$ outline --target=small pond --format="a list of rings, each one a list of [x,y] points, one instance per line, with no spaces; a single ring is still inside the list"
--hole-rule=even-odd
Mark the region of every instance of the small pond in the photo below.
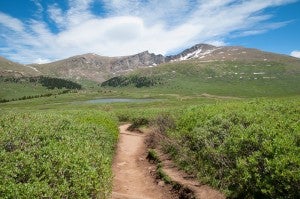
[[[97,99],[85,101],[85,103],[95,104],[98,103],[135,103],[152,102],[159,101],[159,99],[138,99],[116,98],[100,98],[102,99]]]

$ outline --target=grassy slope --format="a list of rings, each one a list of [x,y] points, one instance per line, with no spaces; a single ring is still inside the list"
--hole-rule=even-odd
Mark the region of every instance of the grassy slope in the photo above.
[[[22,77],[18,78],[12,77],[0,77],[0,97],[3,101],[8,100],[14,101],[22,99],[34,98],[41,97],[49,96],[55,94],[60,94],[65,93],[69,90],[82,89],[81,85],[71,81],[57,78],[43,77],[44,76],[34,77]]]
[[[13,99],[20,98],[24,96],[32,96],[44,94],[49,93],[54,93],[58,91],[54,90],[50,90],[46,88],[39,84],[27,83],[29,82],[20,83],[4,82],[0,81],[0,99],[9,99],[7,100]]]
[[[273,96],[277,96],[296,95],[300,93],[300,62],[295,62],[283,64],[274,62],[230,62],[232,61],[221,62],[203,63],[196,60],[166,64],[158,67],[139,70],[133,73],[134,74],[140,76],[160,77],[164,83],[163,85],[156,85],[155,87],[151,87],[146,91],[157,93],[173,93],[191,95],[199,95],[205,93],[218,95],[246,97]],[[124,89],[133,89],[128,87]]]

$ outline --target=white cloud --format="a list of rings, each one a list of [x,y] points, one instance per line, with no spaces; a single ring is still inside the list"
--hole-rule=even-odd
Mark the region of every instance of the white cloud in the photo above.
[[[39,64],[43,64],[48,63],[51,61],[48,59],[39,58],[32,63],[34,63]]]
[[[300,58],[300,51],[294,50],[296,51],[292,51],[290,55],[294,57]]]
[[[226,46],[227,45],[224,41],[220,40],[213,40],[211,41],[207,41],[206,43],[211,45],[218,46]]]
[[[11,30],[16,31],[22,31],[24,28],[23,23],[19,20],[3,13],[1,11],[0,14],[0,25],[3,24],[1,25],[5,26]]]
[[[63,12],[61,8],[59,8],[57,4],[53,4],[55,5],[51,5],[48,7],[48,11],[49,17],[53,22],[55,22],[58,27],[61,28],[65,27],[66,24],[65,21],[63,14]]]
[[[41,3],[40,4],[40,0],[31,0],[35,5],[37,8],[37,15],[40,15],[44,10],[44,9]]]
[[[46,11],[40,7],[39,11],[45,12],[56,26],[58,32],[54,33],[46,22],[37,19],[33,20],[22,21],[0,12],[0,28],[5,34],[0,36],[0,43],[6,43],[4,47],[0,49],[0,54],[19,62],[28,63],[46,60],[56,60],[79,54],[91,52],[107,56],[117,56],[133,54],[146,50],[151,52],[165,54],[188,47],[197,43],[208,43],[218,45],[225,45],[226,38],[233,35],[240,36],[259,34],[284,26],[287,22],[272,23],[268,21],[273,17],[262,12],[267,8],[293,2],[292,0],[251,0],[247,1],[225,0],[206,1],[202,0],[156,0],[150,1],[128,0],[102,0],[103,7],[107,10],[106,16],[99,16],[92,12],[91,8],[96,0],[69,0],[69,8],[65,11],[56,4],[48,5]],[[40,5],[38,0],[33,0],[37,6]]]

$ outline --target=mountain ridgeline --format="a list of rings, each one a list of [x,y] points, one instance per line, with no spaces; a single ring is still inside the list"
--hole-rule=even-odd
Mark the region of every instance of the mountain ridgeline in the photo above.
[[[89,79],[100,83],[114,77],[128,74],[141,68],[154,68],[160,65],[168,63],[176,63],[184,61],[193,60],[200,63],[221,61],[255,62],[259,61],[267,63],[269,62],[273,62],[296,65],[300,63],[299,59],[284,55],[281,55],[248,48],[231,46],[220,47],[204,44],[198,44],[176,55],[170,56],[157,55],[153,53],[149,53],[148,51],[129,56],[115,57],[107,57],[94,54],[87,54],[75,56],[70,58],[46,64],[36,65],[38,64],[30,65],[30,67],[35,69],[41,73],[52,76],[73,79]]]
[[[87,54],[76,56],[63,60],[57,61],[52,63],[39,65],[35,64],[30,66],[42,73],[55,76],[72,79],[87,79],[92,80],[98,82],[102,82],[112,77],[120,75],[125,74],[139,68],[149,67],[153,67],[165,62],[165,57],[161,55],[156,55],[147,51],[135,55],[119,57],[106,57],[95,54]]]
[[[225,61],[232,61],[251,62],[256,61],[285,63],[290,63],[299,65],[299,59],[284,55],[282,55],[266,52],[255,49],[251,49],[242,47],[230,46],[218,47],[206,44],[198,44],[188,49],[187,49],[176,55],[168,56],[158,55],[145,51],[131,56],[113,57],[107,57],[89,53],[89,54],[80,55],[46,64],[35,64],[23,65],[12,62],[3,58],[0,59],[0,76],[35,76],[40,75],[57,77],[71,79],[86,79],[98,82],[103,82],[111,78],[129,73],[140,68],[151,68],[166,63],[179,62],[189,60],[196,60],[200,63],[206,62]]]
[[[16,77],[31,76],[35,76],[40,75],[40,73],[32,67],[24,65],[14,62],[11,61],[2,57],[0,57],[0,76],[5,77]]]
[[[273,94],[279,95],[286,92],[290,94],[296,94],[300,93],[300,59],[289,56],[236,46],[226,46],[220,47],[204,44],[198,44],[188,49],[187,49],[176,55],[166,56],[153,54],[147,51],[130,56],[114,57],[107,57],[94,54],[87,54],[75,56],[65,59],[46,64],[39,64],[21,65],[4,59],[0,59],[0,76],[47,76],[68,79],[78,81],[87,80],[97,82],[106,87],[163,87],[167,89],[175,91],[182,90],[186,92],[209,92],[217,94],[230,94],[235,95],[232,90],[236,89],[249,90],[247,95],[252,92],[263,96],[271,90]],[[227,85],[226,90],[223,85]]]

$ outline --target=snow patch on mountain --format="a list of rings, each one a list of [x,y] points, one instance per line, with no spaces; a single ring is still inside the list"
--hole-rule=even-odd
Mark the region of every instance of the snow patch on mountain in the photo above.
[[[215,51],[215,49],[213,50],[206,50],[206,51],[201,48],[193,52],[186,54],[188,55],[182,56],[180,57],[179,61],[187,60],[195,58],[201,58],[199,59],[206,57],[206,55],[210,54],[214,51]]]
[[[28,65],[23,65],[25,66],[32,69],[37,72],[41,72],[34,67],[29,65]]]
[[[203,44],[198,44],[174,56],[170,56],[169,55],[168,60],[172,62],[175,61],[182,61],[196,58],[200,59],[204,58],[209,55],[213,53],[216,50],[220,48],[221,47],[216,47],[211,45]]]

